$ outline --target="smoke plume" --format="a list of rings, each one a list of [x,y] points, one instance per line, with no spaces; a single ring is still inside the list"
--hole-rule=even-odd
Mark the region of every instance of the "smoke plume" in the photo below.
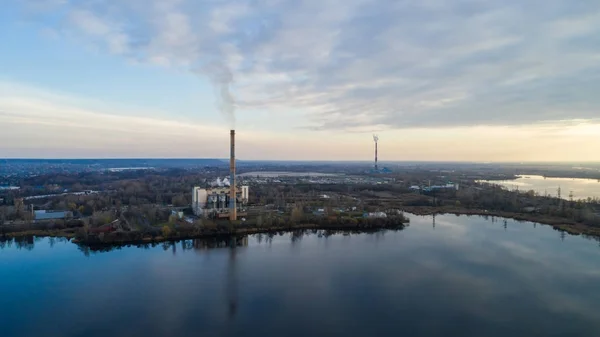
[[[233,76],[231,70],[222,62],[215,61],[207,64],[200,69],[200,72],[208,77],[212,84],[214,89],[218,107],[220,112],[226,119],[231,129],[235,129],[236,120],[235,113],[236,106],[235,103],[235,99],[231,91],[231,86],[233,83]]]
[[[227,82],[229,83],[225,83],[215,84],[219,86],[220,96],[219,109],[225,117],[229,123],[231,129],[235,129],[235,110],[234,99],[230,91],[230,86],[231,82]]]

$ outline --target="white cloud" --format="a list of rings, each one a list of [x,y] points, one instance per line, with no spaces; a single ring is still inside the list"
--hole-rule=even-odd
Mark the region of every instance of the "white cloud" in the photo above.
[[[92,2],[71,1],[60,8],[69,12],[63,31],[94,41],[110,52],[145,62],[202,71],[216,78],[231,78],[239,109],[260,108],[274,111],[299,110],[306,112],[308,126],[318,129],[370,129],[382,124],[389,128],[488,125],[510,125],[577,118],[587,120],[597,118],[600,48],[596,42],[599,32],[600,3],[593,0],[573,2],[562,0],[535,1],[451,0],[408,1],[368,0],[320,0],[190,1],[134,0],[119,2],[99,0]]]
[[[162,111],[138,110],[133,107],[114,105],[108,103],[71,97],[67,94],[50,92],[9,82],[0,82],[0,157],[219,157],[226,157],[228,150],[228,130],[223,124],[145,117],[167,115]],[[375,128],[380,130],[379,156],[381,161],[402,160],[485,160],[502,161],[595,160],[600,152],[597,136],[600,132],[600,124],[591,124],[584,121],[567,121],[559,123],[546,123],[534,128],[524,126],[456,127],[440,129],[418,128],[396,131],[384,125],[350,127],[347,133],[320,131],[272,129],[268,122],[257,126],[246,124],[238,130],[238,158],[243,159],[313,160],[369,160],[372,156],[372,140],[370,134],[363,134]]]
[[[207,144],[213,139],[226,138],[227,130],[217,125],[205,125],[181,122],[164,119],[131,116],[132,111],[128,110],[129,114],[120,114],[122,108],[99,105],[94,102],[71,98],[62,94],[47,93],[38,89],[0,82],[0,96],[0,124],[2,128],[0,135],[0,156],[17,157],[98,157],[126,156],[143,157],[153,156],[174,157],[196,157],[200,156],[221,157],[226,153],[226,141],[222,146],[197,148],[199,144]]]

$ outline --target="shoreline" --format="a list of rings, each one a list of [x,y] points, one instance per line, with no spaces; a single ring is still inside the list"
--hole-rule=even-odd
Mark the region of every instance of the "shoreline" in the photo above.
[[[532,222],[553,227],[554,229],[561,230],[573,235],[584,235],[600,237],[600,227],[593,227],[576,222],[568,219],[533,213],[520,213],[500,211],[491,210],[473,209],[450,207],[413,206],[412,206],[404,206],[399,209],[407,213],[421,216],[425,216],[449,214],[471,216],[492,216],[515,220],[520,222],[525,221]]]
[[[154,236],[148,236],[146,233],[128,232],[137,237],[133,238],[127,232],[113,233],[108,238],[102,239],[98,237],[94,237],[87,240],[80,240],[74,237],[71,242],[91,247],[100,246],[159,243],[164,242],[197,239],[204,239],[227,236],[243,236],[257,234],[265,234],[306,230],[343,231],[353,231],[365,233],[383,230],[399,230],[404,229],[408,224],[407,220],[396,224],[380,226],[333,225],[302,224],[289,226],[275,227],[240,227],[232,229],[220,230],[216,229],[210,230],[203,229],[202,231],[192,234],[187,233],[165,236],[160,235]]]
[[[232,231],[221,231],[197,234],[195,235],[179,235],[166,237],[160,236],[142,238],[141,240],[128,240],[98,241],[92,242],[80,241],[75,238],[70,240],[72,243],[93,249],[97,249],[130,245],[136,245],[157,244],[167,242],[173,242],[186,240],[205,239],[215,239],[227,237],[242,237],[247,235],[289,233],[297,231],[306,231],[306,230],[343,232],[364,233],[371,233],[383,230],[401,230],[407,227],[408,223],[395,226],[364,228],[337,226],[304,225],[298,226],[262,228],[242,228]]]
[[[113,232],[104,236],[92,235],[85,239],[77,238],[76,229],[56,230],[26,230],[0,234],[4,238],[16,238],[32,236],[41,237],[55,237],[64,238],[78,245],[95,246],[103,246],[137,244],[147,244],[183,240],[213,238],[223,236],[240,236],[256,234],[264,234],[286,232],[292,232],[298,230],[322,230],[368,232],[390,229],[402,229],[410,224],[407,220],[393,224],[362,226],[358,226],[354,224],[320,225],[316,224],[304,224],[276,227],[243,227],[231,228],[225,227],[208,229],[204,228],[199,229],[193,233],[176,233],[165,237],[161,235],[152,235],[142,232]],[[550,226],[557,230],[561,230],[573,235],[584,235],[600,237],[600,228],[584,225],[564,218],[548,216],[534,213],[519,213],[479,209],[471,209],[455,207],[411,206],[402,206],[399,210],[417,216],[426,216],[450,214],[461,216],[492,216],[515,220],[532,222]]]
[[[88,239],[81,239],[72,231],[63,231],[29,230],[0,234],[0,238],[8,238],[10,239],[35,236],[38,237],[53,237],[64,238],[75,244],[90,247],[120,246],[134,244],[148,244],[174,241],[198,239],[207,239],[228,236],[241,236],[257,234],[265,234],[297,231],[304,230],[341,231],[359,232],[363,233],[374,232],[381,230],[399,230],[403,229],[409,225],[409,221],[401,221],[395,224],[383,225],[359,226],[350,224],[330,225],[304,224],[276,227],[240,227],[232,229],[227,228],[203,229],[195,233],[191,233],[173,234],[168,236],[156,235],[153,236],[143,232],[115,232],[101,236],[94,235],[88,236]]]

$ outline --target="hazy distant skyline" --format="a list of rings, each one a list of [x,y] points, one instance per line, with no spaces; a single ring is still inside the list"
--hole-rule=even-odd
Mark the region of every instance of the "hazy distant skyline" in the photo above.
[[[0,13],[0,157],[26,158],[189,157],[223,158],[227,156],[229,120],[218,111],[228,87],[235,103],[239,159],[322,160],[371,160],[373,147],[372,132],[380,135],[380,160],[479,161],[600,161],[600,43],[600,2],[557,0],[507,1],[479,0],[213,0],[209,1],[171,0],[76,1],[72,0],[6,0]]]

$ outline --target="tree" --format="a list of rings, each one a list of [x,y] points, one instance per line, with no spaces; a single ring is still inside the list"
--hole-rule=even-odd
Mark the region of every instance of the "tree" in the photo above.
[[[25,212],[22,217],[26,224],[31,224],[31,223],[33,219],[34,218],[33,213],[29,212]]]
[[[7,214],[7,210],[5,206],[0,206],[0,225],[3,225],[6,219]]]
[[[94,210],[87,204],[80,206],[78,209],[82,216],[90,216],[93,214]]]
[[[162,229],[162,233],[163,237],[167,238],[168,237],[171,235],[172,231],[170,227],[168,226],[163,226]]]
[[[188,205],[188,203],[184,195],[182,194],[180,194],[172,198],[172,204],[176,207],[183,207]]]
[[[293,209],[291,213],[291,221],[296,223],[303,219],[302,218],[304,214],[303,209],[301,205],[296,205]]]
[[[88,239],[89,229],[89,219],[85,219],[83,222],[83,226],[82,228],[84,239],[86,240]]]

